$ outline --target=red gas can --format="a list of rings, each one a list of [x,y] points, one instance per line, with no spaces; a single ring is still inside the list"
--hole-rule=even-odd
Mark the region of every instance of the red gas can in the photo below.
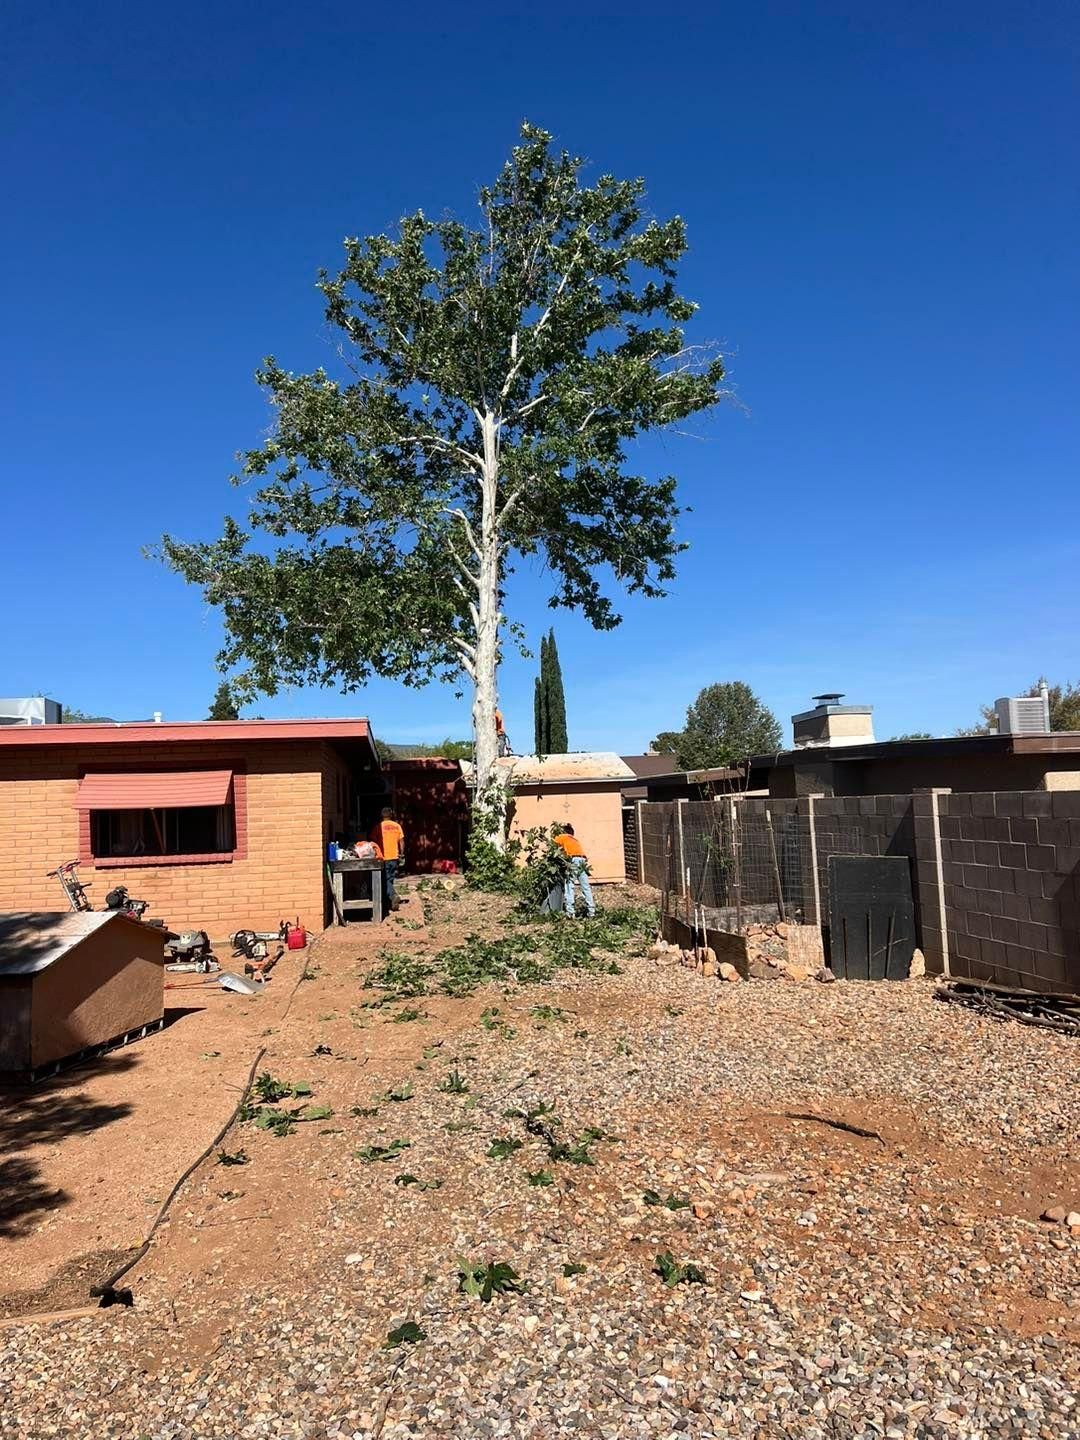
[[[304,928],[297,923],[296,925],[289,925],[287,929],[286,943],[289,950],[301,949],[306,947],[306,932]]]

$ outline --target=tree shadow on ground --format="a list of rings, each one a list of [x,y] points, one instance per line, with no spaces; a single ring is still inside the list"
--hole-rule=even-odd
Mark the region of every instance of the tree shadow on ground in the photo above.
[[[41,1213],[69,1204],[72,1196],[60,1187],[52,1188],[42,1180],[42,1166],[27,1153],[37,1147],[55,1145],[69,1138],[102,1128],[131,1114],[133,1107],[129,1102],[105,1103],[90,1099],[81,1089],[87,1079],[86,1066],[77,1071],[34,1086],[0,1086],[0,1238],[14,1238],[30,1232]],[[137,1063],[135,1056],[105,1057],[95,1068],[127,1070]]]

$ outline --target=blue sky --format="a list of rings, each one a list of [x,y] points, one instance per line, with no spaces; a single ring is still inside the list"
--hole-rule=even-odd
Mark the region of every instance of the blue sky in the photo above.
[[[635,458],[651,472],[679,475],[690,547],[668,600],[626,603],[620,630],[596,635],[578,618],[547,611],[541,576],[518,576],[511,607],[535,638],[554,618],[566,679],[572,747],[635,750],[680,719],[700,686],[744,678],[784,720],[823,688],[875,706],[878,736],[919,728],[945,734],[1040,673],[1076,679],[1080,516],[1077,334],[1080,214],[1080,11],[1072,4],[546,6],[529,16],[422,2],[383,11],[342,3],[162,6],[15,2],[0,13],[0,153],[6,214],[0,233],[5,608],[0,619],[0,692],[49,694],[72,706],[127,717],[199,718],[212,692],[219,626],[196,593],[140,555],[164,531],[207,539],[243,498],[225,484],[237,450],[258,440],[269,418],[251,373],[267,352],[298,371],[330,359],[314,273],[338,266],[342,236],[380,231],[414,208],[467,214],[528,116],[605,171],[645,175],[654,212],[685,216],[691,244],[681,283],[701,307],[695,334],[724,343],[739,400],[687,435],[648,441]],[[369,713],[384,738],[434,740],[468,731],[467,705],[447,691],[374,683],[362,694],[287,692],[257,707],[266,715]],[[501,680],[511,738],[528,748],[534,666],[511,656]]]

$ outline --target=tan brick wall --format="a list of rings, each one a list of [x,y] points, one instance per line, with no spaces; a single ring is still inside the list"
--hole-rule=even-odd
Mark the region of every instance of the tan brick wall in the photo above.
[[[337,774],[346,770],[336,752],[323,742],[275,743],[221,747],[203,744],[150,746],[26,747],[0,750],[0,910],[63,909],[66,903],[57,880],[46,877],[59,863],[80,856],[83,880],[94,882],[89,893],[95,908],[103,908],[105,893],[116,884],[126,884],[132,895],[150,900],[148,915],[163,917],[172,928],[200,927],[217,939],[240,927],[273,928],[283,916],[317,930],[325,923],[324,860],[327,827],[336,828]],[[80,850],[79,815],[74,806],[80,774],[85,770],[246,768],[246,856],[200,864],[149,864],[95,868]]]

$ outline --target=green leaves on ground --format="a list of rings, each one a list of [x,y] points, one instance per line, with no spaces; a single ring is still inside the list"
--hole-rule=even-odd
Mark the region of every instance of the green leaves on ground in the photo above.
[[[690,1208],[690,1202],[669,1193],[666,1199],[662,1199],[660,1195],[656,1190],[648,1189],[643,1194],[642,1198],[644,1203],[649,1206],[662,1206],[671,1211],[677,1211]]]
[[[561,970],[573,969],[594,973],[620,973],[613,955],[629,949],[640,949],[656,929],[656,911],[651,907],[616,907],[600,911],[596,918],[567,925],[560,916],[544,920],[536,914],[513,916],[515,928],[508,934],[489,940],[473,933],[460,946],[445,948],[431,957],[387,949],[380,953],[381,964],[364,976],[365,987],[385,992],[377,1001],[365,1003],[375,1008],[433,993],[462,999],[487,984],[549,984]],[[559,1008],[538,1006],[534,1018],[556,1020],[565,1018]],[[394,1019],[419,1019],[422,1012],[410,1006]],[[492,1031],[501,1027],[494,1023],[485,1026]]]
[[[502,1160],[506,1160],[515,1152],[523,1147],[522,1141],[512,1137],[497,1137],[492,1140],[486,1153],[487,1158]]]
[[[406,1007],[392,1017],[387,1023],[408,1023],[423,1019],[427,1013],[415,1007]]]
[[[673,1288],[680,1284],[704,1284],[706,1279],[704,1272],[696,1265],[692,1263],[678,1264],[670,1251],[657,1253],[653,1273],[660,1275],[666,1287]]]
[[[564,1277],[569,1278],[586,1273],[587,1267],[583,1264],[571,1262],[567,1263],[562,1266],[562,1273]]]
[[[244,1149],[240,1149],[234,1152],[228,1152],[224,1150],[219,1151],[217,1157],[217,1163],[226,1166],[241,1166],[249,1163],[249,1157]]]
[[[407,1321],[387,1334],[384,1348],[393,1348],[406,1344],[415,1344],[427,1338],[426,1332],[417,1322]]]
[[[438,1090],[444,1093],[455,1094],[463,1094],[469,1092],[469,1085],[455,1068],[447,1075],[446,1079],[437,1086]]]
[[[494,1294],[524,1293],[526,1286],[512,1266],[502,1262],[477,1263],[459,1259],[459,1291],[470,1296],[478,1296],[485,1303],[489,1302]]]
[[[565,1012],[562,1008],[546,1004],[540,1004],[532,1007],[529,1012],[532,1017],[540,1022],[561,1022],[565,1020]]]
[[[526,1180],[530,1186],[539,1187],[544,1187],[552,1185],[555,1177],[551,1172],[545,1169],[534,1172],[530,1172],[526,1174]]]
[[[385,1162],[394,1159],[405,1149],[411,1147],[411,1141],[399,1138],[392,1141],[386,1146],[371,1144],[360,1148],[355,1151],[356,1158],[370,1163]]]
[[[295,1082],[278,1080],[268,1072],[262,1072],[252,1086],[252,1095],[258,1103],[275,1103],[284,1099],[307,1096],[313,1092],[310,1082],[302,1081]]]
[[[424,1181],[409,1173],[403,1173],[394,1177],[394,1185],[403,1188],[416,1187],[421,1191],[432,1191],[441,1188],[443,1183],[441,1179],[435,1179]]]

